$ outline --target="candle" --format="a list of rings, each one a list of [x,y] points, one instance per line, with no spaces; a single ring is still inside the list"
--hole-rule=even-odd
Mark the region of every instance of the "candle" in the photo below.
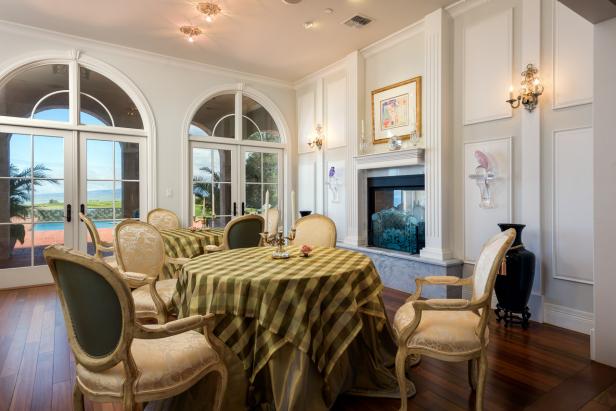
[[[212,184],[212,218],[214,218],[216,214],[215,211],[215,191],[214,184]]]
[[[364,120],[362,120],[361,123],[361,136],[362,140],[364,139],[365,135]]]
[[[292,228],[295,227],[295,221],[297,213],[296,211],[295,196],[295,192],[293,189],[291,192],[291,209],[292,217],[291,224]]]
[[[514,89],[512,84],[509,89],[509,99],[512,100],[513,100],[513,91]]]
[[[266,190],[265,197],[265,201],[263,207],[265,215],[265,231],[269,231],[269,211],[269,190]]]

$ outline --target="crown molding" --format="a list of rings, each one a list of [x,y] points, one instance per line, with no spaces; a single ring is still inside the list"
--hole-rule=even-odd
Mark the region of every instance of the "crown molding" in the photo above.
[[[422,33],[424,28],[423,19],[422,19],[410,25],[405,27],[400,30],[389,35],[359,50],[360,54],[365,58],[367,58],[382,51],[392,47],[405,40]]]
[[[53,39],[61,41],[74,41],[81,42],[88,48],[97,48],[109,52],[128,57],[146,60],[157,63],[162,63],[176,67],[200,70],[204,72],[220,75],[224,75],[240,81],[248,81],[283,88],[293,88],[293,82],[286,81],[266,76],[214,65],[177,57],[170,56],[150,51],[88,38],[13,22],[4,20],[0,20],[0,32],[9,33],[41,39]],[[84,50],[85,47],[77,47]]]
[[[460,0],[444,8],[450,14],[453,19],[477,7],[490,2],[493,0]]]

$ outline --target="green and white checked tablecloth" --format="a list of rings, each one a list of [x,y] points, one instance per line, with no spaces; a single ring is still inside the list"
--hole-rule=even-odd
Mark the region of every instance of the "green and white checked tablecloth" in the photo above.
[[[198,257],[183,266],[181,271],[174,300],[178,306],[179,318],[196,314],[215,313],[218,318],[214,333],[240,358],[251,382],[279,348],[289,343],[308,355],[326,380],[337,361],[362,328],[361,314],[373,315],[382,330],[387,321],[380,295],[383,286],[371,259],[362,254],[342,249],[316,248],[308,258],[299,257],[298,247],[289,247],[291,258],[284,260],[274,260],[271,256],[273,248],[260,247],[224,251]]]
[[[205,231],[192,231],[186,228],[179,228],[181,229],[160,230],[164,243],[167,256],[174,258],[193,258],[205,254],[205,245],[221,245],[224,228],[215,228]],[[163,275],[165,279],[173,278],[173,273],[181,267],[170,264],[166,264],[163,270]]]

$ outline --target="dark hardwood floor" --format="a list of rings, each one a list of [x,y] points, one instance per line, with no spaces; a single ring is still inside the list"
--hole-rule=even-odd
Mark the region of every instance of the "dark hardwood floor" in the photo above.
[[[572,410],[599,411],[616,410],[616,369],[589,361],[589,336],[546,325],[533,323],[527,332],[517,328],[507,329],[493,321],[490,326],[489,367],[486,395],[485,410]],[[0,291],[0,410],[70,410],[74,365],[68,344],[61,310],[53,287],[46,286],[14,290]],[[409,401],[409,410],[465,410],[474,406],[474,394],[468,389],[466,363],[447,363],[425,358],[413,371],[411,377],[416,384],[417,395]],[[333,407],[338,411],[393,411],[398,409],[399,401],[342,396]],[[390,319],[406,297],[404,293],[389,289],[384,292],[384,299]],[[94,404],[87,402],[87,410],[119,410],[118,404]]]

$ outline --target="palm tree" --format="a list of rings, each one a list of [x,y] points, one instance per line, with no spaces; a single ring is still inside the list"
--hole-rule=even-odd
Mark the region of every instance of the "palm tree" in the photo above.
[[[32,167],[26,168],[20,171],[14,164],[9,164],[9,174],[11,178],[9,181],[10,187],[10,203],[10,217],[18,217],[26,221],[29,217],[30,206],[24,204],[31,200],[31,195],[33,186],[40,186],[44,180],[55,184],[59,184],[58,180],[53,179],[49,179],[47,172],[51,170],[42,164],[37,164]],[[25,226],[22,224],[13,224],[10,228],[10,234],[11,238],[16,240],[23,244],[25,240]]]

